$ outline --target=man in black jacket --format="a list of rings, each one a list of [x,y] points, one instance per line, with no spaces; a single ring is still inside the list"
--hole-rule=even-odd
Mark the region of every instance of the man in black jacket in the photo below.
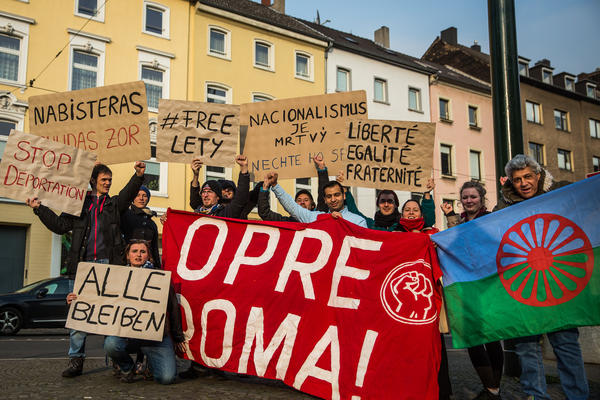
[[[150,243],[151,255],[153,259],[153,265],[157,268],[161,268],[158,240],[159,242],[157,224],[151,219],[156,216],[156,212],[146,207],[150,200],[151,196],[150,190],[145,186],[141,186],[137,195],[130,206],[121,216],[121,229],[127,244],[133,239],[141,239]]]
[[[42,205],[38,198],[29,198],[26,202],[49,230],[60,235],[72,231],[72,244],[65,261],[71,292],[79,261],[91,261],[99,263],[124,264],[124,253],[125,245],[120,227],[121,215],[135,198],[144,179],[145,163],[137,161],[134,166],[135,173],[127,184],[117,196],[112,197],[108,195],[112,182],[112,172],[105,164],[98,164],[94,167],[90,181],[92,191],[86,195],[81,215],[77,217],[70,214],[63,213],[59,216],[46,206]],[[82,373],[85,351],[86,332],[70,330],[69,366],[62,373],[62,377],[75,377]]]
[[[247,157],[242,155],[237,155],[235,161],[240,167],[237,189],[233,198],[229,204],[222,204],[220,200],[222,196],[222,188],[218,181],[214,180],[206,181],[200,188],[199,183],[199,170],[203,163],[197,158],[193,160],[192,165],[193,177],[190,188],[190,205],[195,212],[223,217],[234,218],[240,218],[243,211],[249,200],[249,184],[250,180],[248,170],[248,164]]]

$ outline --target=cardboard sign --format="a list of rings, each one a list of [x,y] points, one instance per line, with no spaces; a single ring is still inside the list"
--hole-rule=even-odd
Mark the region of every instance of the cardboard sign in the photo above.
[[[92,153],[45,139],[41,137],[11,130],[0,165],[0,196],[22,201],[28,198],[38,197],[45,206],[77,216],[81,213],[92,170],[96,160],[96,155]]]
[[[239,119],[240,107],[235,105],[160,99],[159,104],[157,143],[157,161],[189,163],[196,157],[200,157],[205,164],[215,166],[230,167],[233,163],[238,150],[239,126]]]
[[[81,262],[78,266],[73,292],[78,298],[71,303],[65,327],[90,333],[158,341],[162,340],[167,317],[166,313],[171,275],[169,271],[104,264]]]
[[[346,127],[346,122],[350,119],[366,119],[368,115],[365,91],[348,92],[245,104],[241,105],[240,124],[248,126],[243,153],[249,160],[249,171],[255,173],[261,178],[269,171],[277,172],[280,178],[292,178],[316,176],[316,171],[312,158],[317,155],[322,155],[328,167],[341,168]]]
[[[29,127],[31,133],[58,142],[96,153],[100,162],[110,164],[150,159],[150,143],[145,84],[141,81],[39,96],[29,97]]]
[[[382,189],[403,190],[422,192],[425,188],[433,167],[433,150],[435,134],[435,123],[414,122],[406,121],[364,120],[348,122],[346,126],[344,153],[346,159],[343,171],[348,185]]]

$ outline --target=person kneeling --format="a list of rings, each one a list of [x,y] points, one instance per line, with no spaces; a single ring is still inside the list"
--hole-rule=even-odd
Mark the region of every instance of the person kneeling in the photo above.
[[[174,344],[177,352],[181,354],[186,353],[186,344],[182,329],[181,316],[175,294],[171,286],[169,293],[167,308],[168,325],[161,342],[111,336],[106,337],[104,344],[105,351],[110,358],[116,362],[121,371],[121,380],[128,383],[133,382],[135,375],[135,364],[130,354],[141,350],[147,358],[149,368],[155,381],[161,384],[172,384],[176,377],[176,366]],[[133,267],[153,268],[150,256],[150,247],[147,241],[140,240],[132,240],[125,251],[128,264]]]

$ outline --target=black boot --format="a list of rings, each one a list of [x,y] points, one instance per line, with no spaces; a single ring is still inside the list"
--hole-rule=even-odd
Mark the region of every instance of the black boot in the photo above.
[[[75,358],[70,358],[68,366],[62,373],[62,376],[65,377],[69,378],[78,376],[82,374],[84,359],[83,357],[73,357]]]

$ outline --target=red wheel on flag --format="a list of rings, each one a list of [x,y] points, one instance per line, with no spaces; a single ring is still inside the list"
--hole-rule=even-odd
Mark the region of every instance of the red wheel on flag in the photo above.
[[[496,257],[498,272],[502,283],[506,290],[515,300],[531,306],[542,307],[557,305],[567,302],[577,296],[586,286],[590,280],[594,264],[593,250],[588,238],[582,229],[570,220],[561,216],[552,214],[537,214],[522,220],[509,229],[503,236]]]

